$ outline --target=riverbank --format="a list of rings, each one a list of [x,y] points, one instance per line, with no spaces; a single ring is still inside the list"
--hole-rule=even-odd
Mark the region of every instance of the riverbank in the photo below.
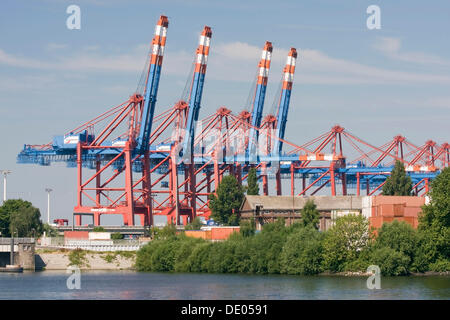
[[[136,255],[135,252],[124,252],[120,251],[116,252],[100,252],[68,250],[38,250],[35,254],[35,260],[36,270],[65,270],[72,265],[78,266],[82,270],[134,270],[135,259]]]

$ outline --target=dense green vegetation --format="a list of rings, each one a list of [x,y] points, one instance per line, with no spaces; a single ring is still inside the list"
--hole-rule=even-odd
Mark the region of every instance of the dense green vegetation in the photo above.
[[[211,217],[219,223],[227,225],[239,225],[239,220],[238,211],[243,200],[244,196],[244,188],[240,186],[236,178],[231,175],[224,176],[217,189],[216,194],[211,194],[209,198],[209,207],[212,213]]]
[[[412,182],[410,177],[406,173],[405,168],[402,162],[397,160],[393,169],[391,173],[390,177],[387,178],[382,190],[383,195],[400,196],[407,196],[411,195],[412,187]]]
[[[247,195],[259,195],[259,187],[258,183],[257,174],[256,168],[252,167],[249,171],[248,173],[247,182],[248,183],[247,188]]]
[[[123,234],[120,233],[120,232],[116,232],[111,234],[111,239],[114,240],[120,240],[124,238]]]
[[[2,206],[0,206],[0,232],[3,237],[10,237],[13,232],[15,237],[28,237],[39,236],[43,233],[44,227],[40,219],[40,211],[29,202],[21,199],[11,199],[4,202]]]
[[[196,217],[193,221],[187,224],[184,228],[186,230],[200,230],[200,229],[202,226],[203,225],[200,219],[201,218]]]
[[[337,219],[332,227],[326,232],[317,231],[316,210],[313,203],[309,205],[303,220],[286,228],[282,219],[264,226],[261,232],[255,233],[254,221],[241,221],[241,233],[232,234],[228,240],[220,242],[211,242],[187,237],[183,234],[177,234],[174,226],[169,226],[155,233],[154,240],[137,252],[136,265],[137,270],[145,271],[235,273],[278,274],[311,275],[327,272],[365,272],[370,265],[378,265],[383,275],[405,275],[415,272],[435,271],[440,272],[450,270],[450,168],[446,168],[432,183],[431,202],[424,207],[419,222],[419,227],[416,231],[408,223],[396,221],[384,224],[377,232],[377,237],[369,227],[368,222],[362,215],[348,215]]]
[[[301,211],[302,223],[305,226],[311,226],[317,229],[319,228],[318,226],[319,222],[320,214],[316,207],[316,206],[313,200],[308,200]]]

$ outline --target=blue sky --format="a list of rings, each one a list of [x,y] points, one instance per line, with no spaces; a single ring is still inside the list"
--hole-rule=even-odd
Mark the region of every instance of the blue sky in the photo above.
[[[53,187],[52,216],[70,217],[75,200],[75,170],[59,166],[44,167],[15,164],[16,156],[24,144],[36,144],[49,142],[53,135],[60,134],[94,117],[103,111],[126,100],[136,88],[157,19],[162,14],[169,16],[169,29],[156,112],[166,109],[178,100],[182,93],[191,65],[199,34],[205,24],[214,30],[200,117],[205,117],[223,105],[238,113],[245,104],[256,70],[261,48],[266,40],[273,42],[274,50],[266,100],[266,110],[270,109],[278,86],[285,57],[290,47],[296,47],[299,54],[286,134],[287,139],[301,145],[338,124],[374,145],[382,145],[397,134],[402,134],[419,146],[429,139],[442,143],[449,140],[450,126],[450,45],[448,40],[450,3],[446,1],[354,1],[350,0],[280,1],[209,1],[205,0],[177,1],[129,1],[107,0],[81,1],[46,0],[40,1],[15,1],[5,0],[0,3],[0,137],[2,145],[0,168],[13,170],[8,181],[8,198],[22,197],[33,202],[45,217],[46,207],[45,187]],[[71,3],[81,7],[81,30],[68,30],[66,26],[66,9]],[[381,7],[381,30],[369,30],[366,26],[366,8],[373,3]]]

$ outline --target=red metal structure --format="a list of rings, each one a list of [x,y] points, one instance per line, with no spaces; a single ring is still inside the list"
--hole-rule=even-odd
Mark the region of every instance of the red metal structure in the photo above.
[[[139,216],[141,225],[154,225],[154,216],[165,216],[170,223],[186,223],[197,216],[209,217],[208,198],[216,189],[225,174],[234,175],[240,184],[245,183],[249,169],[254,166],[258,171],[263,194],[269,195],[270,180],[275,180],[275,194],[282,195],[282,179],[289,179],[290,189],[287,193],[291,195],[312,195],[329,190],[331,195],[344,194],[361,194],[361,190],[370,195],[379,193],[396,160],[401,161],[412,178],[416,195],[428,193],[429,183],[450,161],[450,150],[448,142],[440,145],[430,140],[418,147],[400,134],[380,147],[374,146],[337,125],[330,130],[300,146],[284,138],[297,55],[295,47],[289,51],[282,79],[277,111],[261,120],[272,52],[272,44],[266,41],[258,67],[257,83],[253,92],[253,109],[235,114],[224,106],[211,115],[199,120],[202,94],[212,33],[211,28],[205,26],[201,34],[195,57],[194,70],[189,86],[188,101],[181,100],[172,107],[158,114],[155,107],[168,25],[167,17],[161,16],[156,26],[145,71],[142,78],[144,91],[135,93],[126,101],[44,145],[26,145],[18,157],[18,162],[48,165],[52,162],[63,161],[77,169],[77,203],[74,209],[77,225],[82,225],[82,215],[93,216],[94,225],[101,225],[101,214],[121,214],[125,225],[135,225],[135,216]]]

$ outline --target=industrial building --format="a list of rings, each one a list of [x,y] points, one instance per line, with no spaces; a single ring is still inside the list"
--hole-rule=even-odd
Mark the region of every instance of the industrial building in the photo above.
[[[360,214],[369,220],[370,227],[379,228],[385,222],[390,222],[394,220],[405,221],[416,229],[418,224],[418,218],[421,211],[421,207],[427,203],[428,197],[398,196],[290,196],[263,196],[247,195],[244,200],[240,208],[241,220],[250,219],[255,220],[257,230],[260,230],[264,224],[272,222],[278,218],[284,218],[287,226],[301,219],[301,211],[308,200],[313,200],[316,205],[320,215],[319,229],[323,231],[328,230],[338,217],[350,214]]]

